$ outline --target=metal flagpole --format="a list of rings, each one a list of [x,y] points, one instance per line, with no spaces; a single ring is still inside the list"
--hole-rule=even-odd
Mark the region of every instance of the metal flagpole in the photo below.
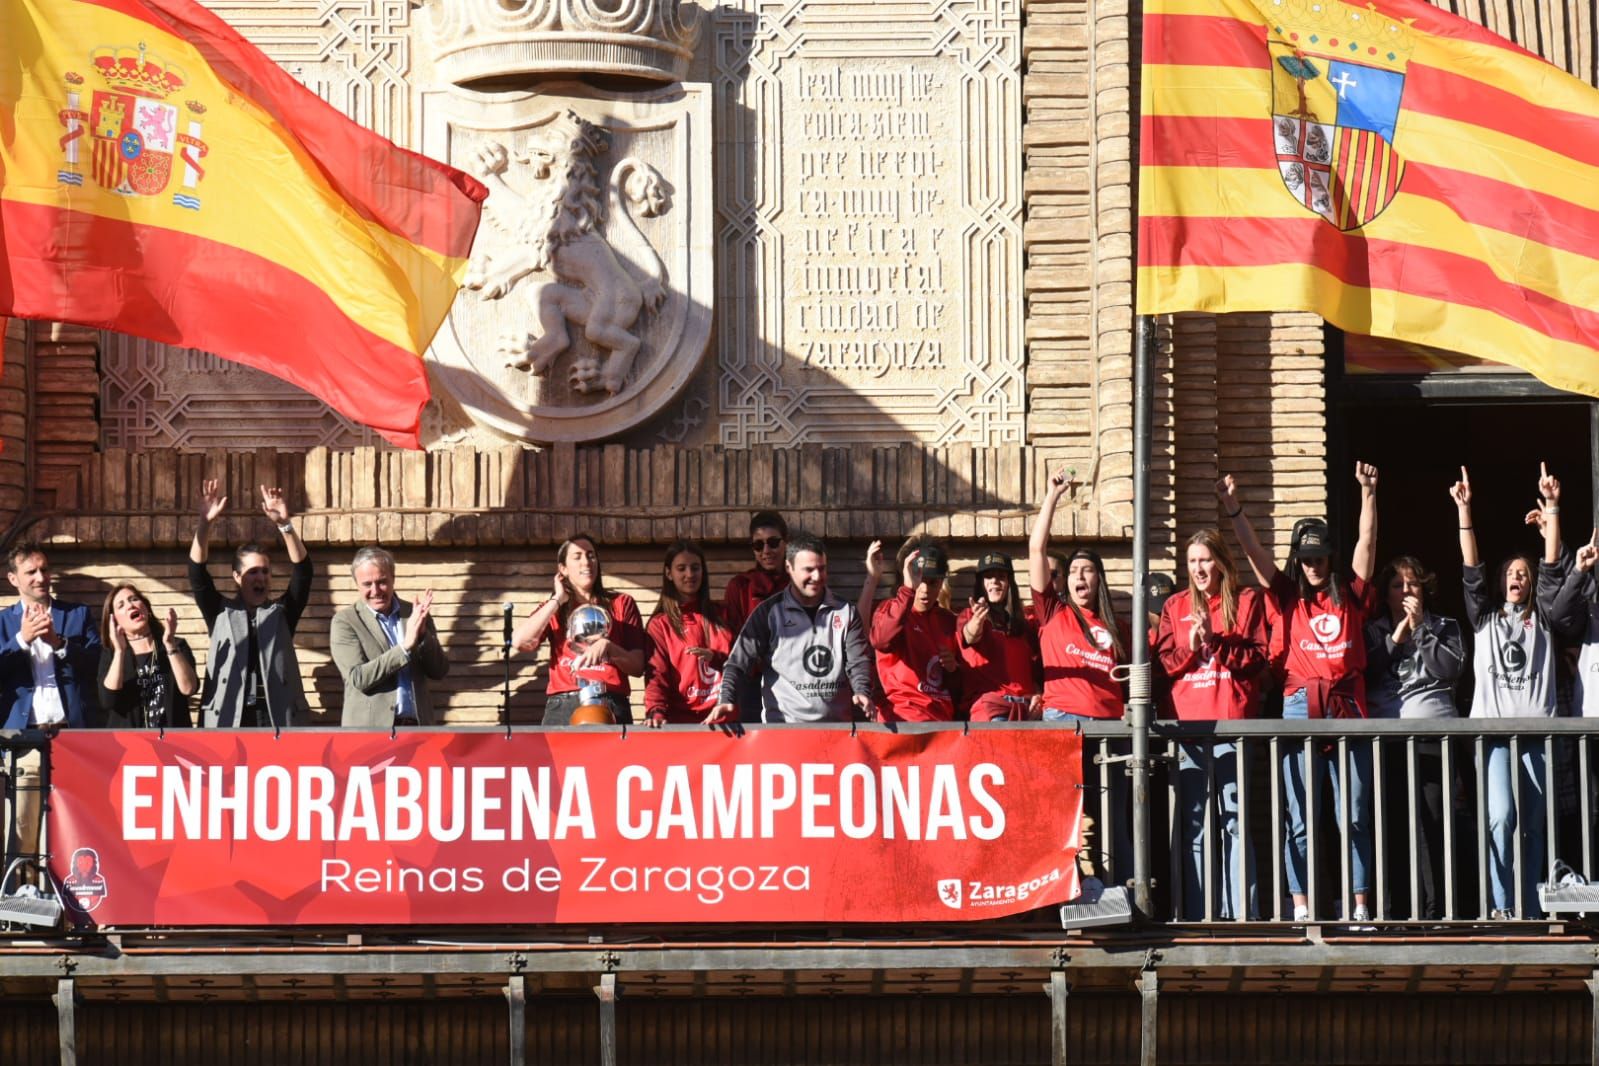
[[[1150,460],[1153,414],[1153,367],[1156,338],[1154,318],[1141,314],[1138,318],[1134,357],[1134,517],[1131,664],[1127,718],[1131,731],[1131,755],[1126,768],[1131,779],[1134,906],[1144,919],[1152,918],[1149,798],[1150,766],[1150,725],[1153,715],[1151,669],[1148,641],[1148,613]]]

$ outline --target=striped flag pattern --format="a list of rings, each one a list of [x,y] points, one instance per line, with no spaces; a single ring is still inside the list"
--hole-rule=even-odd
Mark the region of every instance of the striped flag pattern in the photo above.
[[[1348,331],[1412,342],[1519,366],[1558,388],[1599,396],[1599,92],[1488,31],[1416,0],[1378,0],[1357,6],[1336,0],[1149,0],[1145,18],[1141,130],[1138,312],[1312,311]],[[1328,131],[1330,150],[1313,151],[1306,129]]]

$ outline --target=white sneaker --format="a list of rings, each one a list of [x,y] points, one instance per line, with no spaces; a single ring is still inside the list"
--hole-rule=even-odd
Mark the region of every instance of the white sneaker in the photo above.
[[[1362,904],[1358,904],[1352,909],[1351,920],[1351,928],[1358,931],[1370,931],[1375,928],[1371,923],[1371,918],[1368,907]]]
[[[1307,904],[1295,904],[1293,915],[1293,924],[1304,924],[1309,922],[1310,918],[1310,913]]]

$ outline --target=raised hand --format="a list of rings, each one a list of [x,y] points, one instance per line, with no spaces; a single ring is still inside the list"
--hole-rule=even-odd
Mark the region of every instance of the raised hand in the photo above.
[[[284,498],[283,490],[278,487],[269,487],[262,485],[260,489],[262,496],[262,509],[265,515],[277,525],[282,526],[291,519],[292,515]]]
[[[915,564],[921,555],[920,550],[912,551],[907,557],[902,568],[902,583],[905,588],[915,589],[919,583],[915,577]]]
[[[1596,561],[1599,561],[1599,528],[1596,528],[1589,542],[1578,548],[1575,557],[1575,565],[1578,570],[1584,572],[1592,570]]]
[[[1357,461],[1355,465],[1355,477],[1364,492],[1376,492],[1378,480],[1378,470],[1374,465]]]
[[[1237,511],[1238,507],[1236,495],[1236,482],[1231,474],[1223,476],[1215,482],[1215,492],[1218,499],[1229,513]]]
[[[1075,468],[1068,467],[1057,471],[1050,477],[1048,488],[1048,492],[1051,499],[1058,500],[1070,488],[1074,488],[1077,483],[1074,478]]]
[[[1459,508],[1466,509],[1470,507],[1472,494],[1467,468],[1463,465],[1460,469],[1460,479],[1452,485],[1448,491],[1451,498]]]
[[[866,569],[868,578],[874,581],[880,581],[886,569],[886,564],[881,540],[873,540],[867,550],[865,561]]]
[[[163,632],[163,642],[169,652],[175,651],[176,647],[178,620],[177,612],[174,607],[169,606],[165,616]],[[113,631],[119,627],[113,626]]]
[[[31,644],[35,639],[42,639],[53,645],[56,643],[52,617],[49,609],[41,604],[28,604],[25,609],[19,633],[24,641]]]
[[[225,511],[228,499],[221,491],[220,481],[216,479],[205,479],[202,484],[201,498],[199,511],[202,522],[209,523],[221,516]]]
[[[570,589],[566,582],[558,572],[553,579],[553,593],[552,598],[558,607],[564,606],[570,598]]]
[[[1546,462],[1540,462],[1539,492],[1545,504],[1558,504],[1560,496],[1560,484],[1557,478],[1548,474]]]
[[[1549,516],[1546,512],[1542,503],[1537,503],[1524,517],[1524,525],[1536,527],[1541,534],[1545,531]]]
[[[433,590],[427,589],[416,600],[406,626],[402,642],[407,651],[414,650],[424,635],[433,599]]]
[[[121,625],[113,619],[108,626],[109,633],[114,651],[125,652],[129,647],[127,636]],[[26,620],[24,626],[24,636],[26,636]]]
[[[1190,633],[1190,649],[1197,652],[1212,635],[1208,607],[1196,605],[1192,612],[1192,623]]]

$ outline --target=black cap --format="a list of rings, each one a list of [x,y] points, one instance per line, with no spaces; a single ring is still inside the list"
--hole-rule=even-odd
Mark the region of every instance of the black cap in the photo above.
[[[1145,586],[1146,590],[1146,610],[1152,613],[1158,613],[1162,610],[1165,603],[1176,590],[1175,582],[1171,577],[1163,573],[1150,573],[1147,577]]]
[[[942,579],[948,575],[948,560],[944,549],[936,545],[928,545],[918,550],[912,566],[919,579]]]
[[[976,569],[978,575],[993,571],[1004,571],[1008,573],[1013,573],[1013,563],[1010,557],[1001,552],[990,552],[983,555],[979,560]]]
[[[1326,522],[1320,519],[1302,519],[1296,523],[1293,532],[1291,549],[1297,558],[1324,558],[1331,555],[1333,548],[1330,530]]]

